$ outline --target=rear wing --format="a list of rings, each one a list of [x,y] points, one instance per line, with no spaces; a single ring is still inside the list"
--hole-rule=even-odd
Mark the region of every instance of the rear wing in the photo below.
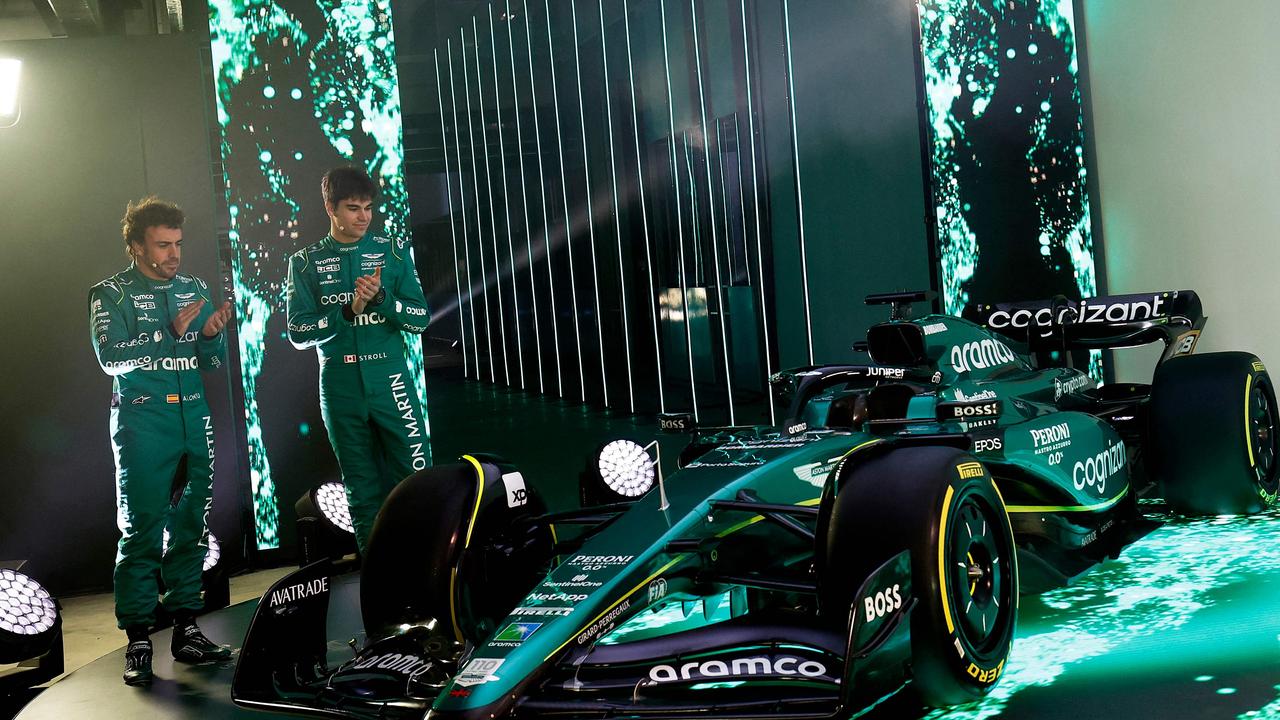
[[[1111,349],[1138,346],[1160,341],[1167,346],[1160,362],[1175,356],[1191,353],[1206,322],[1200,299],[1194,291],[1183,290],[1140,294],[1104,296],[1074,300],[1059,296],[1050,300],[979,305],[965,312],[965,318],[1016,341],[1026,343],[1032,351],[1091,349]]]

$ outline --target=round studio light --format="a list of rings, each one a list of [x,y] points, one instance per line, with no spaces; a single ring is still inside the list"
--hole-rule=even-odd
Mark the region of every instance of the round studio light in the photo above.
[[[220,559],[220,547],[214,534],[210,531],[207,537],[208,541],[207,546],[207,550],[202,565],[202,572],[207,572],[217,565]],[[162,552],[167,552],[169,544],[170,536],[167,528],[163,531],[162,546]]]
[[[48,591],[35,580],[23,573],[8,569],[0,569],[0,663],[18,662],[41,654],[47,650],[46,643],[52,639],[60,623],[57,604]]]
[[[655,479],[655,470],[653,461],[644,447],[631,440],[615,440],[608,443],[598,452],[596,465],[601,479],[609,490],[626,498],[634,498],[643,495],[653,487]]]
[[[354,534],[354,528],[350,513],[345,487],[340,482],[327,482],[315,490],[315,502],[326,519],[342,530]]]

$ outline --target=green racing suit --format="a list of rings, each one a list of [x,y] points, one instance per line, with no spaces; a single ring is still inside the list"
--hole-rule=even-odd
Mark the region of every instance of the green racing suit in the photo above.
[[[91,338],[101,368],[113,378],[110,426],[116,469],[119,540],[114,576],[115,608],[119,627],[148,626],[154,622],[158,591],[157,569],[166,589],[162,605],[172,613],[196,612],[203,606],[201,576],[208,545],[207,517],[211,503],[214,454],[212,421],[200,372],[219,369],[225,362],[225,332],[208,339],[199,332],[215,309],[206,282],[180,273],[171,280],[154,281],[132,267],[93,286],[88,297]],[[175,334],[171,323],[181,308],[202,299],[206,303],[181,337]],[[176,475],[184,456],[186,471],[183,477]]]
[[[406,333],[424,334],[430,317],[408,244],[368,235],[355,243],[339,243],[330,236],[295,253],[290,259],[287,301],[288,336],[297,349],[316,347],[320,365],[320,399],[322,415],[343,478],[358,546],[363,554],[376,516],[388,493],[401,479],[430,465],[430,449],[426,418],[406,362]],[[356,278],[372,274],[381,267],[381,291],[359,316],[351,308]]]

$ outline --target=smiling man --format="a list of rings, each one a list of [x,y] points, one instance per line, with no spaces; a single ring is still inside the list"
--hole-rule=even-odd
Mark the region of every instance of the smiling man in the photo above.
[[[320,365],[320,399],[322,416],[344,480],[358,547],[363,554],[377,512],[395,483],[430,464],[430,450],[424,415],[406,361],[405,333],[424,334],[430,318],[407,241],[381,238],[368,233],[377,186],[365,172],[349,166],[330,170],[322,180],[322,192],[331,227],[327,237],[290,257],[287,308],[289,339],[299,349],[316,347]]]
[[[230,302],[215,310],[205,281],[180,273],[183,213],[176,205],[150,197],[129,205],[121,226],[131,266],[92,287],[89,294],[90,337],[102,370],[113,378],[110,424],[116,466],[119,542],[114,575],[115,607],[118,623],[128,636],[124,681],[133,686],[152,681],[150,630],[155,621],[158,596],[157,571],[167,588],[161,603],[175,617],[172,651],[176,660],[195,663],[227,659],[231,652],[204,637],[193,618],[203,604],[201,574],[208,543],[207,517],[210,506],[214,456],[212,423],[200,372],[216,370],[225,363],[225,327],[231,316]],[[185,474],[177,475],[185,460]]]

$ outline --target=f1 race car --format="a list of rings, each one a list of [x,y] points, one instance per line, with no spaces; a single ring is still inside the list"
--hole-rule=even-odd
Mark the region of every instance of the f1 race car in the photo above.
[[[332,566],[318,561],[281,580],[262,598],[243,645],[233,685],[234,702],[249,707],[339,718],[652,717],[851,717],[907,686],[928,706],[977,700],[1000,680],[1013,641],[1019,594],[1060,585],[1122,549],[1144,522],[1137,497],[1162,497],[1173,511],[1186,514],[1252,513],[1276,505],[1276,394],[1262,361],[1247,353],[1192,354],[1205,320],[1195,292],[1176,292],[981,306],[968,318],[910,314],[927,292],[870,296],[867,302],[892,305],[891,320],[869,328],[865,345],[871,364],[808,367],[777,374],[772,383],[787,412],[781,426],[698,430],[670,477],[663,477],[644,448],[622,440],[603,447],[582,482],[583,509],[549,513],[518,470],[498,458],[475,455],[410,476],[393,491],[378,517],[360,579],[361,614],[369,642],[334,668],[327,661],[326,619]],[[1151,385],[1099,384],[1072,364],[1090,351],[1152,342],[1166,346]]]

